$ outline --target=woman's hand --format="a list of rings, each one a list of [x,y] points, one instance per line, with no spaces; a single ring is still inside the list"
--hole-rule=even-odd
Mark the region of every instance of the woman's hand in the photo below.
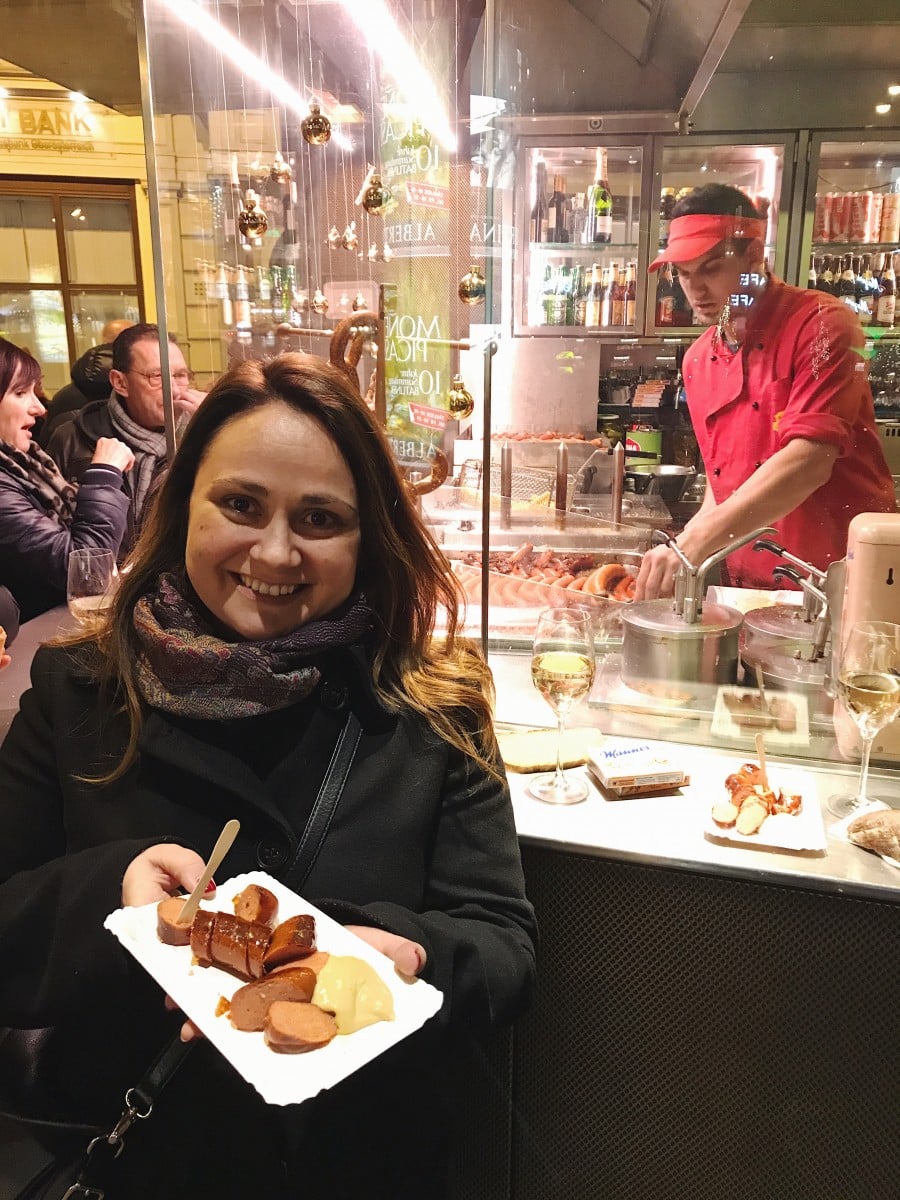
[[[129,447],[117,438],[100,437],[97,441],[92,460],[92,464],[115,466],[125,473],[131,469],[135,460],[135,455]]]
[[[420,944],[408,939],[373,927],[348,925],[346,929],[392,960],[398,973],[409,978],[419,975],[425,965],[427,958],[424,948]]]
[[[205,860],[194,851],[174,843],[165,843],[152,846],[132,860],[125,872],[122,883],[122,906],[138,906],[151,903],[156,903],[181,889],[191,892],[202,874],[205,866]]]
[[[0,670],[1,670],[9,666],[12,660],[9,654],[4,652],[0,654]]]

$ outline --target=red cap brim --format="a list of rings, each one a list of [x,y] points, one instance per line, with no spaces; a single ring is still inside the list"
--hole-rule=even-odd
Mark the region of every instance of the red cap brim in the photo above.
[[[689,262],[707,253],[723,241],[730,238],[759,238],[765,240],[767,223],[761,219],[714,214],[690,214],[671,220],[667,247],[650,263],[648,270],[655,271],[665,263]]]

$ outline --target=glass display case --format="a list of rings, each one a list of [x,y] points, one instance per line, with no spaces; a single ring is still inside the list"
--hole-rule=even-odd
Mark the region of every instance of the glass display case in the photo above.
[[[549,141],[534,144],[524,138],[519,151],[519,182],[516,193],[519,250],[515,333],[560,335],[563,328],[583,334],[635,331],[641,326],[645,284],[641,265],[646,234],[641,225],[641,212],[646,210],[646,165],[649,159],[647,139],[633,139],[627,144],[608,139],[601,143],[560,144]]]
[[[722,183],[737,187],[752,197],[767,219],[766,249],[768,266],[783,277],[787,245],[788,201],[791,183],[790,172],[785,173],[785,164],[793,161],[793,137],[766,143],[737,137],[724,144],[720,137],[701,135],[675,139],[657,139],[653,174],[653,202],[650,208],[650,245],[661,248],[665,246],[671,212],[676,202],[691,189],[714,183]],[[657,334],[689,337],[702,331],[703,326],[697,324],[678,281],[676,269],[666,267],[657,272],[655,285],[648,289],[646,330]]]

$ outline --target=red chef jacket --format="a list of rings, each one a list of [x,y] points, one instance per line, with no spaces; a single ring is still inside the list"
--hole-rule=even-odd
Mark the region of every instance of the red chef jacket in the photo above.
[[[774,523],[778,540],[788,551],[822,569],[845,554],[850,520],[860,512],[896,512],[893,483],[878,437],[863,348],[865,339],[860,323],[846,304],[823,292],[794,288],[771,276],[766,287],[750,310],[743,346],[735,353],[714,342],[714,329],[707,330],[685,353],[683,371],[689,412],[716,503],[724,501],[767,459],[796,436],[835,445],[840,449],[830,479],[792,512]],[[726,581],[734,586],[773,588],[771,556],[753,551],[751,544],[725,558]]]

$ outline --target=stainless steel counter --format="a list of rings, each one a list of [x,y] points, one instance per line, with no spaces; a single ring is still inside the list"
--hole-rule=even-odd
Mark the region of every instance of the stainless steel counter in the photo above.
[[[518,832],[523,843],[649,865],[684,867],[696,872],[738,879],[748,879],[900,903],[900,872],[878,856],[854,846],[833,832],[837,822],[824,805],[831,793],[853,790],[858,772],[854,765],[769,758],[773,774],[781,767],[789,783],[803,794],[805,803],[821,806],[827,843],[824,854],[747,848],[704,836],[712,803],[726,798],[723,780],[743,762],[754,757],[752,750],[721,750],[666,738],[665,749],[689,773],[692,783],[673,795],[609,800],[593,785],[588,800],[573,806],[551,806],[527,796],[528,775],[509,773]],[[549,709],[531,684],[528,655],[491,655],[497,693],[497,720],[518,725],[548,726]],[[871,770],[869,794],[900,809],[900,770]],[[643,719],[633,733],[641,741],[647,740],[647,722]],[[618,720],[613,733],[627,735],[627,721]],[[584,710],[576,710],[574,724],[586,723]]]

